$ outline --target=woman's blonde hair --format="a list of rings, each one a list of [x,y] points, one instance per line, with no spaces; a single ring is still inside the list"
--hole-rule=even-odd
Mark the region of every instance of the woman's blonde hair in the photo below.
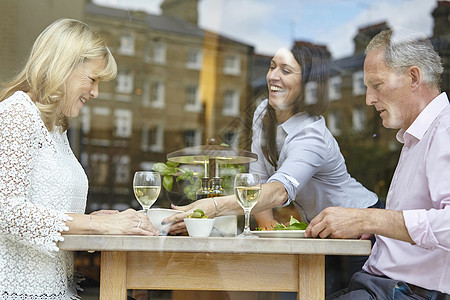
[[[55,126],[62,126],[65,131],[68,125],[68,118],[62,114],[61,108],[65,92],[65,83],[74,70],[83,63],[91,59],[104,59],[106,68],[97,76],[100,81],[108,81],[114,79],[117,73],[117,65],[104,39],[92,31],[86,23],[71,19],[59,19],[47,27],[37,38],[33,45],[29,58],[21,72],[12,81],[8,82],[0,93],[0,102],[18,91],[30,92],[33,96],[33,100],[40,111],[43,120],[48,130],[53,131]]]

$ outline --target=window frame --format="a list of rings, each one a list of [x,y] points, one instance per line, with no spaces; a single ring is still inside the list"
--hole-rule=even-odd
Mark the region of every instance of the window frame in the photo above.
[[[132,94],[134,89],[134,75],[132,71],[130,70],[122,70],[118,72],[116,80],[117,84],[115,88],[116,93],[128,94]]]
[[[342,97],[341,91],[342,87],[342,77],[340,76],[332,76],[329,80],[328,84],[329,94],[329,100],[332,101],[340,100]]]
[[[133,113],[130,109],[122,109],[118,108],[116,109],[115,109],[113,114],[114,118],[114,135],[115,137],[126,138],[130,138],[132,137],[132,133]]]
[[[240,109],[240,94],[239,90],[233,89],[228,89],[224,91],[222,115],[224,116],[228,116],[235,117],[239,116]]]
[[[309,81],[305,86],[305,104],[308,105],[312,105],[317,103],[318,102],[318,98],[317,94],[318,90],[318,83],[315,81]]]
[[[366,88],[364,84],[364,72],[361,70],[358,71],[353,73],[352,76],[352,92],[353,96],[356,96],[365,95],[366,91]]]
[[[122,33],[119,38],[119,43],[118,54],[128,56],[134,56],[135,54],[136,35],[132,32],[128,32],[126,33]]]
[[[201,70],[202,66],[203,58],[202,50],[198,49],[190,48],[192,49],[188,49],[186,61],[186,68],[188,69],[197,70]],[[194,58],[192,61],[191,58]]]
[[[335,110],[336,111],[330,111],[327,116],[327,126],[330,131],[333,135],[333,136],[337,136],[341,135],[342,132],[340,127],[340,121],[341,117],[340,112]]]
[[[198,85],[190,84],[186,86],[185,91],[185,95],[186,99],[184,108],[186,111],[195,112],[200,112],[202,109],[199,92],[200,93]],[[191,91],[195,90],[193,93]]]
[[[241,74],[241,57],[237,55],[233,54],[227,54],[229,55],[225,55],[224,60],[223,73],[225,74],[232,75],[236,75],[236,76]]]

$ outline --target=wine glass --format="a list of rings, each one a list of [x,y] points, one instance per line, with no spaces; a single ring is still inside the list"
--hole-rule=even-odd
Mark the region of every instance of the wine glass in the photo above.
[[[255,174],[247,173],[241,173],[236,175],[234,183],[234,188],[236,197],[239,204],[244,210],[245,214],[245,225],[244,230],[242,234],[238,235],[238,237],[253,237],[257,238],[258,236],[251,234],[250,229],[249,223],[250,219],[250,213],[252,209],[256,204],[260,196],[261,192],[261,185],[259,175]]]
[[[140,203],[143,208],[146,215],[147,215],[148,209],[154,204],[158,197],[160,193],[161,187],[161,178],[159,172],[143,171],[139,171],[135,173],[133,181],[133,188],[136,199]]]

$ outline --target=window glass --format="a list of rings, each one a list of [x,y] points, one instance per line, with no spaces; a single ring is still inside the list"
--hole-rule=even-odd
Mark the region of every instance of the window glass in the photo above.
[[[353,121],[353,130],[356,132],[360,132],[364,130],[365,128],[365,108],[361,107],[357,107],[353,109],[352,119]]]
[[[240,74],[241,69],[240,62],[240,58],[239,56],[231,55],[226,55],[225,57],[224,66],[224,70],[223,70],[225,74],[236,75]]]
[[[329,129],[334,136],[338,136],[341,134],[340,123],[340,116],[339,112],[335,111],[331,111],[333,112],[329,112],[327,116],[327,125]]]
[[[130,55],[130,56],[135,54],[135,39],[133,34],[126,33],[128,34],[122,34],[120,37],[120,46],[118,52],[119,54],[126,55]]]
[[[153,107],[157,107],[162,108],[164,107],[164,103],[165,91],[164,83],[160,81],[156,81],[152,83],[151,96],[151,103]]]
[[[122,71],[118,72],[117,77],[117,82],[116,91],[120,93],[132,93],[133,89],[133,85],[134,77],[132,72],[128,70],[129,71]]]
[[[120,184],[128,182],[130,178],[130,157],[127,155],[115,155],[113,159],[113,162],[115,166],[115,182]]]
[[[122,137],[126,138],[131,136],[132,130],[132,112],[131,110],[123,109],[117,109],[114,112],[115,137]]]
[[[91,122],[91,111],[90,107],[84,107],[82,108],[80,116],[81,126],[83,134],[88,134],[90,130]]]
[[[238,145],[238,134],[235,132],[229,132],[231,131],[227,132],[223,135],[224,141],[224,143],[232,147],[237,147]]]
[[[165,44],[157,42],[157,43],[154,44],[154,47],[153,62],[160,64],[165,64],[166,62],[166,55],[167,49]]]
[[[353,74],[353,95],[357,96],[360,95],[364,95],[365,93],[366,88],[364,84],[364,75],[363,71],[359,71],[354,73]]]
[[[230,116],[238,116],[239,114],[239,92],[235,90],[227,90],[225,93],[224,98],[223,115]]]
[[[88,175],[90,175],[91,181],[93,186],[101,186],[107,183],[109,170],[110,170],[109,159],[109,155],[104,153],[93,153],[90,155],[89,165],[87,166],[89,171],[90,171]]]
[[[141,209],[133,194],[132,181],[134,173],[139,170],[151,170],[156,163],[168,163],[168,154],[189,147],[205,145],[211,142],[251,152],[255,109],[268,98],[267,75],[272,57],[280,47],[291,49],[295,45],[307,43],[327,51],[328,107],[322,114],[330,131],[336,139],[350,174],[370,190],[375,191],[381,200],[385,198],[396,163],[389,158],[398,157],[400,147],[395,137],[395,130],[384,128],[375,108],[366,106],[363,68],[367,43],[381,30],[400,26],[423,32],[429,38],[442,57],[444,68],[441,89],[448,92],[450,88],[448,38],[450,31],[448,16],[449,1],[424,0],[380,0],[376,1],[354,0],[277,1],[251,0],[76,0],[56,1],[34,0],[1,0],[0,5],[1,16],[0,21],[0,82],[7,82],[20,72],[35,39],[44,28],[57,19],[67,17],[81,20],[105,38],[118,67],[117,78],[100,83],[98,97],[89,99],[77,118],[71,118],[67,134],[75,156],[80,160],[89,180],[86,213],[101,209]],[[170,208],[172,191],[185,195],[186,180],[177,181],[180,171],[174,177],[173,191],[162,188],[154,207]],[[306,104],[316,104],[322,87],[313,80],[303,86]],[[278,222],[287,223],[291,215],[300,218],[297,210],[289,206],[273,210]],[[195,179],[202,171],[201,163],[179,165],[195,170]],[[236,231],[242,231],[243,216],[239,216]],[[233,185],[230,177],[222,182],[226,189]],[[98,260],[89,257],[89,264],[98,267]],[[241,171],[249,171],[249,164],[238,165]],[[270,298],[252,294],[244,299]],[[197,299],[174,295],[169,299]],[[253,215],[250,219],[252,228],[257,228]],[[284,294],[269,297],[275,299],[284,298]],[[77,267],[86,260],[76,260]],[[377,157],[387,158],[381,164]],[[221,165],[221,174],[227,174]],[[138,294],[132,298],[141,299]]]
[[[329,81],[329,97],[330,101],[341,99],[341,91],[342,77],[340,76],[333,76],[335,77],[331,77]]]
[[[317,82],[315,82],[311,81],[307,83],[305,89],[305,103],[308,104],[313,104],[317,103]]]
[[[187,62],[186,67],[190,69],[194,69],[198,70],[201,69],[202,63],[202,55],[201,50],[195,49],[190,49],[188,52],[187,58]]]
[[[186,93],[185,98],[186,96],[186,101],[185,110],[189,111],[193,111],[197,112],[197,111],[201,110],[201,105],[199,99],[199,91],[198,86],[193,85],[189,85],[186,89]]]
[[[163,148],[164,144],[164,127],[160,125],[153,125],[149,126],[143,126],[142,131],[142,138],[141,136],[142,143],[141,148],[142,146],[142,150],[146,151],[161,152],[165,149]]]
[[[151,41],[147,41],[145,42],[144,55],[144,61],[147,63],[151,63],[152,59],[152,43]]]
[[[184,133],[184,146],[187,147],[191,147],[199,145],[200,137],[200,132],[197,130],[186,130]]]
[[[151,92],[150,94],[151,88],[151,82],[149,79],[145,79],[143,82],[142,89],[142,105],[145,107],[149,107],[151,102]]]

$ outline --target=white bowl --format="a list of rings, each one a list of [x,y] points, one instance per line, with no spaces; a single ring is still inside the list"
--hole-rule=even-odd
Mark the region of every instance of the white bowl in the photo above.
[[[155,227],[162,233],[164,228],[170,227],[171,224],[174,224],[172,223],[167,223],[163,225],[161,224],[162,220],[170,216],[172,216],[178,213],[182,213],[182,211],[175,210],[171,209],[157,208],[151,208],[148,210],[147,217],[148,215],[150,221],[154,227]]]
[[[191,237],[206,237],[210,236],[212,229],[214,225],[215,219],[197,218],[185,218],[184,220],[188,232]]]

